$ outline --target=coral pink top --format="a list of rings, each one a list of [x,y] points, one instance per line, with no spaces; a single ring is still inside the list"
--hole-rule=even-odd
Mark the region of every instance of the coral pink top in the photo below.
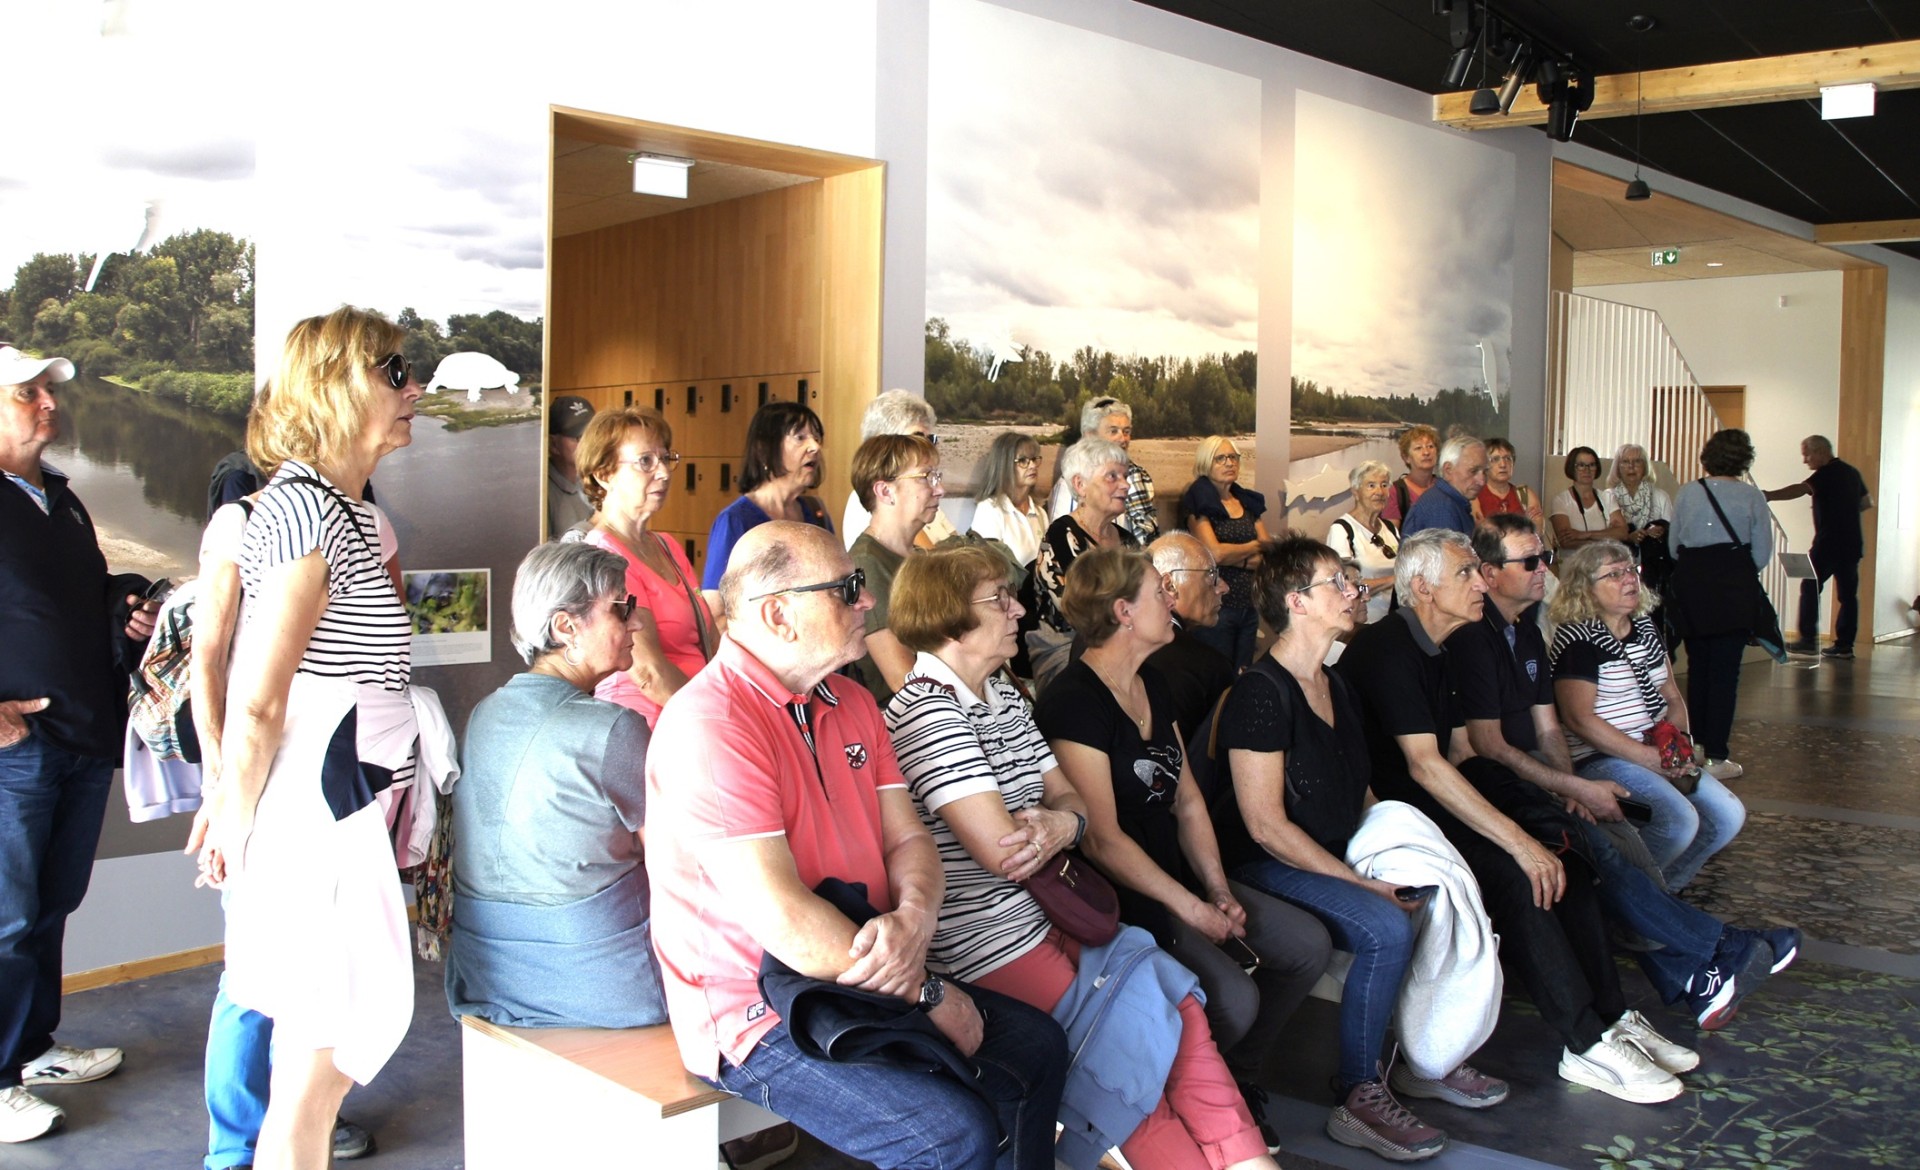
[[[620,555],[627,563],[625,586],[652,615],[661,647],[667,659],[691,679],[707,664],[700,637],[702,622],[709,631],[714,622],[699,594],[697,580],[683,551],[675,542],[657,533],[648,533],[665,548],[679,580],[669,580],[656,575],[614,535],[597,526],[585,536],[586,542]],[[608,676],[595,690],[596,697],[625,706],[643,716],[651,729],[661,708],[641,691],[629,673],[622,671]]]

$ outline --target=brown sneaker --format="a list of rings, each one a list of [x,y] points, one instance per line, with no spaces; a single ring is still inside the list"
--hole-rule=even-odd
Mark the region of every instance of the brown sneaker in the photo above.
[[[799,1130],[789,1123],[782,1123],[741,1137],[720,1145],[720,1152],[725,1164],[733,1170],[763,1170],[784,1161],[797,1151],[800,1143]]]
[[[1333,1110],[1326,1127],[1328,1136],[1341,1144],[1370,1151],[1390,1161],[1410,1162],[1434,1157],[1446,1147],[1447,1139],[1443,1131],[1422,1122],[1394,1098],[1384,1080],[1374,1080],[1353,1086],[1344,1104]]]

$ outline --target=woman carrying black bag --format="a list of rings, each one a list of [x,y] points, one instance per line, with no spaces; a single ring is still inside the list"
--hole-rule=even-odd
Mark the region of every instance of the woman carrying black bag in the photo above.
[[[1778,622],[1757,575],[1773,555],[1770,513],[1762,491],[1741,479],[1755,458],[1750,438],[1742,429],[1724,429],[1710,436],[1700,457],[1707,476],[1680,489],[1669,537],[1676,561],[1666,600],[1670,621],[1683,640],[1688,660],[1688,703],[1695,740],[1708,757],[1706,772],[1723,781],[1739,778],[1745,769],[1727,757],[1741,664],[1746,646],[1756,638],[1779,644]]]

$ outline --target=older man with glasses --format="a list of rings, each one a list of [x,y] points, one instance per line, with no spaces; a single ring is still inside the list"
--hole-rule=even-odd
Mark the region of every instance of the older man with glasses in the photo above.
[[[1164,676],[1173,698],[1175,723],[1191,750],[1196,729],[1235,678],[1234,666],[1224,655],[1194,635],[1194,630],[1214,626],[1227,588],[1211,555],[1199,539],[1181,531],[1159,537],[1148,549],[1167,591],[1175,621],[1174,640],[1154,651],[1147,660]]]
[[[748,531],[735,546],[720,587],[731,621],[718,654],[663,710],[648,752],[646,865],[652,882],[652,925],[670,1017],[686,1069],[792,1121],[837,1149],[880,1167],[953,1167],[1049,1170],[1066,1066],[1065,1035],[1047,1014],[1008,997],[930,975],[925,959],[945,889],[940,858],[906,788],[881,714],[865,689],[833,673],[863,655],[870,598],[860,572],[833,534],[801,523],[774,521]],[[763,970],[779,968],[858,994],[905,1032],[920,1014],[977,1073],[966,1081],[907,1062],[839,1062],[810,1055],[758,982]],[[858,924],[822,883],[860,883],[875,915]]]

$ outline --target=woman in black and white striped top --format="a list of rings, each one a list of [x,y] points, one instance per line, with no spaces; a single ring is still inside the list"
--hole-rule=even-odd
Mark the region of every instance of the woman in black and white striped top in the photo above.
[[[325,1164],[337,1109],[350,1083],[371,1079],[397,1047],[412,1016],[412,978],[404,909],[380,794],[411,776],[416,732],[408,694],[410,626],[378,549],[375,517],[361,497],[379,459],[410,442],[414,405],[422,392],[401,352],[405,332],[377,315],[344,307],[294,326],[271,387],[255,404],[247,441],[254,462],[279,469],[255,503],[240,548],[243,626],[233,651],[220,782],[214,793],[207,848],[224,867],[227,893],[226,993],[234,1002],[274,1020],[274,1086],[256,1150],[260,1163]]]

